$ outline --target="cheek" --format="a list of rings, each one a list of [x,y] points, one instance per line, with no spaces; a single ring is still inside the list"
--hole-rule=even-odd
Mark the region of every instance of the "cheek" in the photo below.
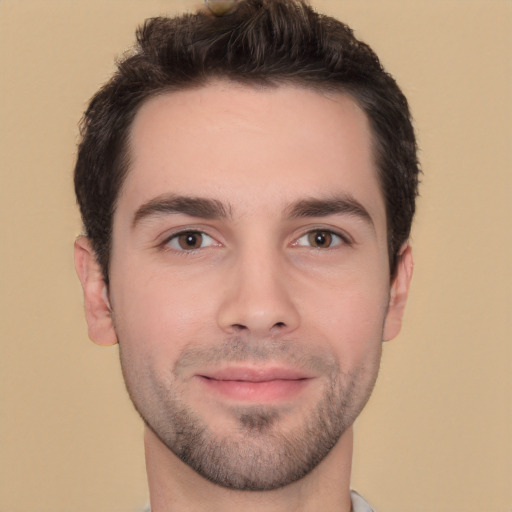
[[[341,366],[346,369],[357,366],[372,358],[380,352],[383,335],[383,329],[388,300],[388,292],[384,281],[380,287],[374,280],[372,284],[366,285],[359,280],[347,281],[331,289],[330,293],[312,294],[309,298],[310,309],[309,318],[305,321],[315,329],[329,345],[331,350],[337,354]]]
[[[188,343],[204,337],[207,329],[207,319],[213,318],[212,303],[204,293],[176,279],[168,279],[162,275],[145,278],[139,276],[125,281],[114,289],[113,304],[115,316],[115,324],[118,335],[126,350],[171,356],[179,352]]]

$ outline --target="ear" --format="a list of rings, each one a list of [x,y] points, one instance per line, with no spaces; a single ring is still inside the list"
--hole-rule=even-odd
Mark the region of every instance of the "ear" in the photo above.
[[[413,264],[412,251],[408,241],[402,247],[399,253],[397,267],[394,279],[391,284],[389,305],[384,325],[384,331],[383,335],[384,341],[389,341],[396,337],[400,331],[402,323],[402,319],[408,295],[410,283],[413,271]]]
[[[100,345],[113,345],[117,343],[117,337],[114,328],[112,317],[112,313],[108,296],[108,291],[101,268],[97,261],[96,256],[89,239],[85,236],[80,236],[75,242],[74,251],[75,267],[83,289],[86,320],[88,325],[88,333],[91,340]]]

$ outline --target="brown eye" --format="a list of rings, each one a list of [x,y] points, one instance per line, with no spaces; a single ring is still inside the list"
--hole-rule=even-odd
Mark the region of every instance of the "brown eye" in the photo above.
[[[292,244],[296,246],[308,247],[316,249],[330,249],[338,246],[347,245],[351,245],[351,242],[344,236],[331,231],[329,230],[317,229],[304,234]]]
[[[202,238],[203,238],[201,233],[193,232],[189,232],[191,233],[186,233],[182,234],[177,237],[179,246],[185,250],[197,249],[201,247],[202,243]]]
[[[202,232],[196,231],[188,231],[184,232],[178,233],[170,238],[167,243],[169,247],[177,251],[192,251],[204,248],[209,246],[216,245],[215,241],[208,235]]]
[[[329,248],[333,243],[333,233],[326,231],[313,231],[307,235],[309,244],[313,247],[320,248]]]

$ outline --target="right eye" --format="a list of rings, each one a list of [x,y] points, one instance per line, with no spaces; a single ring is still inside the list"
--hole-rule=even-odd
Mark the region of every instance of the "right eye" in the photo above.
[[[323,229],[317,229],[307,233],[298,239],[294,244],[298,246],[306,246],[318,249],[327,249],[341,245],[346,242],[341,235],[337,234],[332,231]]]
[[[181,251],[193,251],[214,245],[215,243],[214,239],[205,233],[197,231],[185,231],[176,234],[169,238],[165,244],[174,250]]]

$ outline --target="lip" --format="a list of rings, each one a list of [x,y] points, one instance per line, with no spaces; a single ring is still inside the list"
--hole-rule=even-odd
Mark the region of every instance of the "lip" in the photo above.
[[[196,375],[206,389],[226,398],[234,400],[258,402],[267,402],[291,399],[307,386],[312,377],[308,375],[303,371],[291,368],[279,367],[230,367]]]
[[[311,377],[303,371],[297,369],[284,367],[250,367],[246,367],[229,367],[201,374],[200,376],[219,381],[232,381],[261,382],[277,380],[303,380]]]

